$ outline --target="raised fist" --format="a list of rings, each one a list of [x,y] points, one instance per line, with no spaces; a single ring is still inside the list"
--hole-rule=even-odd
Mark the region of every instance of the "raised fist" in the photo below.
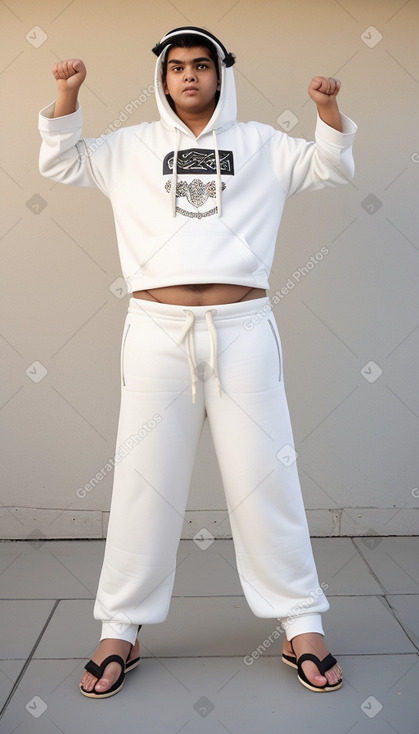
[[[320,76],[315,76],[311,81],[308,89],[309,95],[314,102],[318,105],[328,104],[331,100],[335,100],[341,85],[339,80],[332,78],[328,78]]]
[[[77,91],[85,79],[87,72],[86,68],[82,60],[78,59],[71,59],[67,60],[61,61],[53,65],[52,72],[57,82],[58,90],[66,90]]]

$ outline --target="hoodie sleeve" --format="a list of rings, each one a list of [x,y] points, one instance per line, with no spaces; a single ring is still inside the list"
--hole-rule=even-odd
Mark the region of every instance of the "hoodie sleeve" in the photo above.
[[[271,143],[271,161],[275,175],[287,191],[287,197],[291,196],[298,192],[318,190],[324,187],[331,187],[349,182],[354,177],[354,162],[352,148],[357,127],[353,121],[341,113],[343,132],[339,132],[322,121],[318,115],[314,142],[308,142],[303,139],[293,138],[275,129]]]
[[[104,135],[95,139],[82,138],[82,114],[79,105],[74,113],[58,118],[53,118],[54,102],[39,113],[39,129],[42,141],[39,159],[39,168],[42,175],[55,181],[81,187],[97,187],[108,196],[109,183],[104,173],[107,168],[107,161],[109,154],[108,136]]]

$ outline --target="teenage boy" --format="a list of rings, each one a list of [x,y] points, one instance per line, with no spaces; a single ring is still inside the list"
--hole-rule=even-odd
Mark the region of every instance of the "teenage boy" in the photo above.
[[[138,427],[154,416],[155,428],[116,465],[107,543],[94,614],[102,623],[101,643],[87,665],[79,688],[84,695],[97,698],[113,695],[123,686],[125,673],[139,663],[138,631],[142,624],[160,623],[167,617],[174,581],[176,558],[194,460],[204,420],[208,419],[225,489],[240,579],[247,602],[256,616],[280,619],[285,633],[282,661],[297,669],[298,680],[312,691],[335,691],[342,685],[341,669],[324,644],[321,615],[329,606],[317,578],[295,462],[279,461],[282,447],[294,446],[284,386],[281,342],[266,293],[279,224],[286,199],[295,193],[346,183],[353,175],[352,143],[357,126],[339,111],[336,99],[341,85],[336,79],[314,76],[308,90],[318,112],[315,142],[292,138],[270,126],[255,122],[239,123],[236,118],[236,98],[233,72],[234,56],[207,30],[187,26],[167,33],[153,50],[156,55],[155,88],[160,120],[128,127],[96,139],[82,138],[78,93],[87,73],[82,60],[72,59],[53,65],[58,88],[57,101],[41,112],[41,172],[57,181],[80,186],[96,186],[110,198],[115,219],[121,266],[131,296],[122,340],[121,361],[121,406],[117,445],[137,435]]]

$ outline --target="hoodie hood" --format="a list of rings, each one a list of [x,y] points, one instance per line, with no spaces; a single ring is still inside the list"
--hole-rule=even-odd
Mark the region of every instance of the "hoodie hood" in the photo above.
[[[154,47],[153,51],[158,57],[156,62],[154,82],[156,93],[156,99],[161,121],[164,126],[174,130],[178,130],[191,136],[192,134],[189,128],[183,123],[170,106],[163,89],[162,81],[162,64],[169,49],[172,45],[171,39],[180,35],[196,35],[196,45],[205,45],[209,41],[216,47],[218,59],[220,76],[220,96],[213,114],[207,125],[198,137],[214,131],[218,133],[226,129],[235,123],[237,115],[236,89],[232,66],[235,60],[234,56],[226,51],[222,43],[214,36],[206,30],[190,26],[173,29],[164,36]]]

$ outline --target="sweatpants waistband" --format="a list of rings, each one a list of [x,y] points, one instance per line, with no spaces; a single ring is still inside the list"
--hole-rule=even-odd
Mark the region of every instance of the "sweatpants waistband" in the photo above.
[[[253,299],[225,304],[219,304],[203,306],[189,306],[168,304],[131,297],[129,302],[128,311],[129,313],[149,315],[157,318],[160,316],[164,318],[178,320],[183,323],[185,317],[185,313],[189,311],[193,313],[196,322],[206,322],[206,312],[211,311],[215,320],[230,319],[245,319],[258,314],[267,312],[271,310],[270,301],[268,297]]]
[[[219,304],[208,306],[188,306],[168,304],[132,297],[129,302],[128,313],[153,319],[157,321],[170,321],[179,323],[179,334],[177,338],[177,344],[185,349],[189,365],[191,379],[192,403],[196,401],[196,390],[198,378],[198,373],[194,341],[194,327],[207,328],[211,345],[210,366],[213,376],[217,383],[219,394],[223,395],[218,371],[217,322],[220,329],[228,321],[237,320],[238,324],[248,321],[253,317],[257,319],[271,309],[269,298],[266,297],[225,304]]]

